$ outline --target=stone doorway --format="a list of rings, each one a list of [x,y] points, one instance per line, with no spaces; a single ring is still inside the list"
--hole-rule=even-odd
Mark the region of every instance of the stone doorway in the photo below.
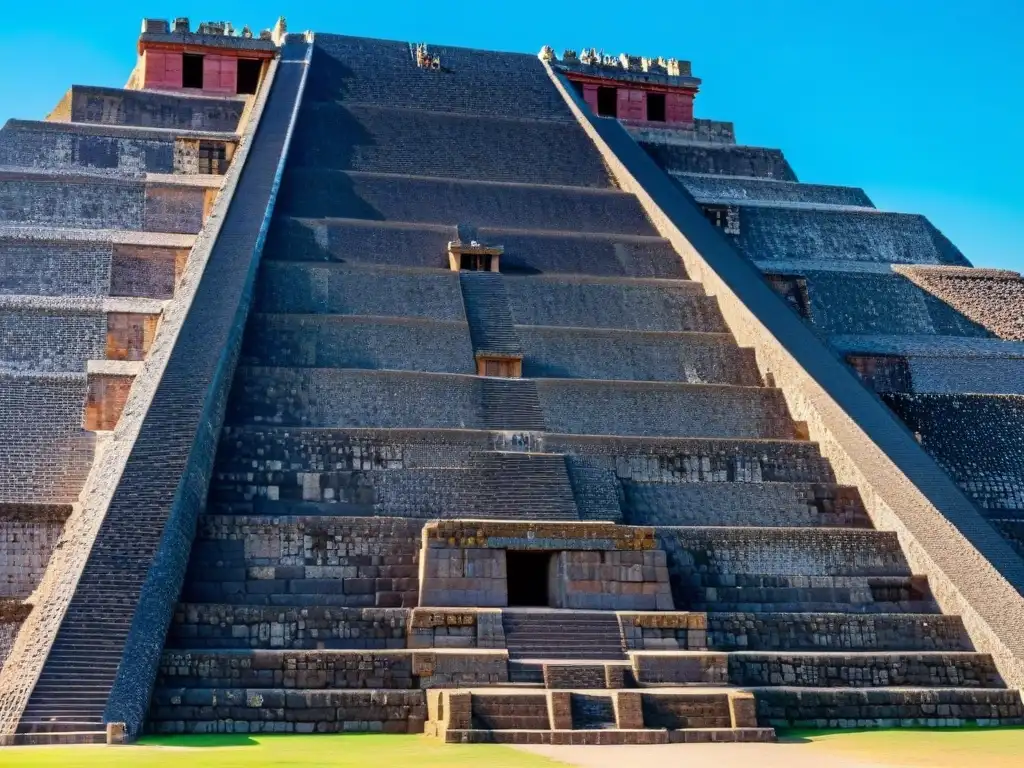
[[[549,574],[552,556],[552,552],[523,551],[507,550],[506,557],[508,607],[549,607]]]

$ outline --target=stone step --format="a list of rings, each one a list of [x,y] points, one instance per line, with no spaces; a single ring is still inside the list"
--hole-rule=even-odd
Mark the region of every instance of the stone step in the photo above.
[[[63,726],[58,732],[33,732],[17,733],[11,737],[11,746],[30,746],[88,744],[106,744],[107,735],[105,730],[88,730],[95,724],[89,723],[82,724],[68,724],[72,727],[80,725],[84,730],[64,730]]]
[[[22,719],[18,732],[27,733],[42,733],[58,731],[71,727],[86,730],[104,726],[100,718],[90,718],[76,719],[72,717],[61,718],[56,716],[51,718],[39,719]]]
[[[527,661],[510,659],[508,663],[509,677],[510,683],[523,684],[542,687],[544,682],[543,667],[543,663],[539,661]]]
[[[585,612],[503,611],[502,618],[506,644],[510,658],[566,658],[625,659],[623,643],[617,617],[614,613]],[[576,633],[577,626],[581,634]]]
[[[479,452],[471,455],[469,465],[472,479],[467,490],[473,513],[478,510],[491,514],[513,515],[518,519],[555,519],[578,520],[579,516],[569,479],[564,456],[557,454],[514,452]]]
[[[564,226],[554,230],[509,227],[497,228],[478,228],[478,235],[505,248],[501,258],[502,273],[528,274],[531,281],[544,279],[546,272],[570,279],[590,279],[678,285],[692,294],[702,294],[700,283],[685,281],[684,265],[668,241],[661,237],[564,231]],[[435,269],[446,265],[444,255],[454,227],[431,224],[411,225],[407,223],[351,218],[313,219],[277,215],[268,237],[264,267],[286,263],[310,270],[334,264],[414,267]],[[717,306],[713,299],[705,298],[704,303],[717,314]],[[715,329],[725,327],[719,312]]]
[[[544,229],[564,228],[568,221],[575,230],[602,232],[610,228],[619,235],[656,235],[634,195],[617,190],[539,184],[487,182],[358,172],[342,172],[325,169],[289,169],[282,183],[275,213],[308,218],[327,218],[350,215],[354,207],[359,210],[375,209],[374,219],[408,224],[469,221],[480,229],[515,227],[527,220]]]
[[[537,181],[595,187],[609,186],[608,175],[586,136],[576,124],[546,120],[522,120],[491,115],[393,108],[386,105],[356,105],[331,102],[304,103],[303,121],[296,136],[295,152],[289,154],[289,166],[334,167],[343,170],[403,173],[411,170],[432,176],[501,181]],[[358,135],[363,137],[357,148],[323,141],[324,135]]]
[[[483,378],[480,385],[481,389],[482,424],[486,428],[493,429],[542,431],[546,428],[535,381],[526,379],[507,379]]]
[[[972,652],[806,653],[790,651],[786,652],[733,652],[728,655],[729,680],[732,684],[755,687],[777,685],[782,686],[884,688],[893,686],[952,688],[1002,688],[1004,684],[990,655]]]
[[[522,356],[522,349],[511,314],[502,275],[496,272],[479,272],[461,271],[459,277],[473,349],[475,355],[491,353],[502,355]]]
[[[677,743],[756,743],[773,742],[777,739],[773,728],[693,728],[671,731],[660,729],[609,729],[584,731],[568,730],[450,730],[445,733],[446,743],[543,744],[584,746],[647,745]]]
[[[570,697],[572,729],[577,730],[612,729],[616,727],[616,716],[612,697],[608,695],[595,695],[573,693]]]
[[[41,709],[37,712],[33,712],[29,717],[23,717],[18,732],[29,732],[43,730],[54,732],[62,730],[80,730],[87,725],[102,725],[102,714],[106,704],[86,705],[47,709]]]

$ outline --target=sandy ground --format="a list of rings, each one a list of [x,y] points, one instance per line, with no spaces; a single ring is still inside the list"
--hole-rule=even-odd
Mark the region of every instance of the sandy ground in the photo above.
[[[904,768],[905,764],[864,760],[836,754],[830,750],[813,744],[789,743],[772,744],[682,744],[647,746],[525,746],[516,748],[583,768],[632,768],[637,765],[652,768],[671,768],[687,766],[705,766],[709,768]]]

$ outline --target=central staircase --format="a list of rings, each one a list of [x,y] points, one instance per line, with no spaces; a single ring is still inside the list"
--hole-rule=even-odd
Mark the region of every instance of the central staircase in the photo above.
[[[579,516],[566,469],[565,458],[559,454],[512,452],[480,452],[471,457],[470,467],[478,476],[471,501],[473,508],[485,512],[488,517],[504,517],[526,520],[578,520]]]
[[[486,429],[529,431],[544,431],[546,427],[535,380],[524,379],[483,378],[481,382],[482,424]]]
[[[553,660],[625,660],[625,656],[617,615],[611,612],[508,609],[502,612],[502,621],[510,659]]]

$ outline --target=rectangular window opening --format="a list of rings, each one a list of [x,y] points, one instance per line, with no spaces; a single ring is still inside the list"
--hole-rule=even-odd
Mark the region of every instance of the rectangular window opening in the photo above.
[[[597,88],[598,115],[612,117],[617,117],[618,96],[617,92],[617,88],[602,86]]]
[[[666,98],[664,93],[648,93],[646,98],[647,108],[647,121],[666,122]]]
[[[204,79],[203,75],[204,67],[204,56],[197,54],[183,54],[182,69],[182,84],[184,88],[193,88],[202,89],[204,84]]]
[[[262,64],[260,60],[240,59],[237,62],[237,82],[236,93],[241,94],[255,94],[258,88]]]
[[[584,94],[584,90],[583,83],[578,81],[570,81],[571,85],[578,95],[582,98]]]

